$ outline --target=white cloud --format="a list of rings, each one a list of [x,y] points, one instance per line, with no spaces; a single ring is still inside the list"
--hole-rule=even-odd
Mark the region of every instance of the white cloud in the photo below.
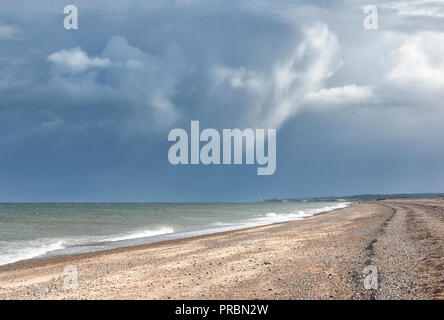
[[[67,94],[78,100],[88,101],[91,105],[97,101],[107,101],[107,108],[111,105],[117,109],[124,110],[123,116],[116,118],[112,125],[124,136],[143,135],[161,129],[177,120],[179,116],[179,112],[174,104],[173,99],[177,92],[176,87],[185,72],[183,65],[187,66],[180,54],[179,48],[173,47],[163,55],[153,55],[129,44],[126,38],[115,36],[108,41],[99,57],[92,57],[80,48],[59,51],[49,55],[48,60],[57,67],[51,75],[48,85],[53,90]],[[96,72],[84,72],[93,68]]]
[[[36,134],[34,133],[49,132],[53,132],[65,126],[65,122],[63,119],[57,118],[56,119],[48,120],[49,121],[44,121],[37,127],[32,130],[31,133]]]
[[[438,17],[444,17],[444,1],[440,0],[418,0],[414,1],[405,1],[401,2],[399,1],[389,2],[385,1],[380,7],[387,8],[396,10],[398,14],[402,15],[415,16]]]
[[[337,87],[325,89],[326,88],[321,89],[316,92],[311,93],[307,94],[307,101],[311,102],[311,106],[321,105],[319,106],[332,105],[338,105],[346,103],[357,103],[370,100],[374,95],[372,88],[368,86],[358,86],[354,84],[341,87]]]
[[[86,52],[85,52],[79,48],[75,48],[71,49],[66,49],[53,53],[48,56],[48,61],[53,63],[65,70],[72,72],[82,72],[88,69],[96,67],[101,68],[106,67],[111,65],[111,61],[107,58],[103,59],[98,57],[89,57]]]
[[[444,18],[444,0],[415,0],[401,1],[379,0],[374,0],[370,3],[366,0],[348,0],[347,2],[349,6],[355,7],[357,5],[361,8],[369,4],[376,5],[377,8],[384,10],[384,15],[393,14],[397,16],[402,16],[406,18],[413,17],[436,18]],[[391,18],[394,19],[393,15]]]
[[[19,27],[14,25],[7,24],[0,21],[0,39],[14,40],[18,40],[22,38],[23,34],[23,33]]]
[[[393,67],[386,76],[388,80],[399,86],[412,86],[423,89],[432,90],[441,90],[444,86],[444,33],[430,32],[425,32],[408,39],[398,48],[392,52]]]
[[[211,71],[214,80],[216,85],[224,84],[222,83],[226,82],[234,89],[240,89],[245,88],[258,91],[263,89],[266,85],[263,80],[257,73],[253,71],[249,71],[242,67],[238,69],[234,69],[223,66],[215,66]]]
[[[218,67],[213,70],[213,78],[215,86],[226,84],[235,89],[244,89],[249,91],[251,95],[251,102],[249,119],[256,125],[277,128],[296,114],[302,110],[317,110],[329,106],[339,106],[366,101],[374,97],[372,89],[368,86],[359,86],[355,84],[351,84],[341,87],[326,88],[326,83],[335,73],[341,65],[341,61],[338,59],[339,43],[335,35],[330,31],[326,25],[320,24],[305,29],[303,42],[296,46],[289,58],[278,62],[267,72],[248,71],[243,68],[237,69],[232,69],[225,67]]]

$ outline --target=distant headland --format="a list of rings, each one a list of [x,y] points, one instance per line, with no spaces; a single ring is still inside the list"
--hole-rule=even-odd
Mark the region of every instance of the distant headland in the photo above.
[[[364,194],[344,196],[335,196],[313,197],[289,198],[269,198],[265,197],[260,199],[259,202],[296,202],[319,201],[324,201],[328,202],[335,201],[341,202],[342,201],[349,201],[372,200],[397,199],[405,199],[428,198],[432,199],[437,198],[444,198],[444,193],[401,193],[397,194]]]

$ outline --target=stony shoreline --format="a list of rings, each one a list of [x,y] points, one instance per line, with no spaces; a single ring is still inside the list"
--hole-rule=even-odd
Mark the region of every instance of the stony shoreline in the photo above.
[[[444,299],[443,251],[444,245],[444,200],[436,199],[394,200],[354,202],[350,207],[314,216],[302,220],[171,241],[118,249],[109,251],[28,261],[0,267],[0,299]],[[365,290],[363,269],[369,265],[375,266],[378,271],[378,289]],[[78,289],[69,289],[64,286],[66,266],[75,266],[78,277]]]

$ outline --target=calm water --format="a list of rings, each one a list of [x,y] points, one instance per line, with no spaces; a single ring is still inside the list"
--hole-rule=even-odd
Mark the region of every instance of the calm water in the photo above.
[[[191,236],[299,219],[307,216],[341,207],[346,207],[347,203],[329,202],[305,202],[301,203],[144,203],[90,203],[86,204],[72,203],[28,203],[0,204],[0,265],[45,255],[98,251],[117,247]]]

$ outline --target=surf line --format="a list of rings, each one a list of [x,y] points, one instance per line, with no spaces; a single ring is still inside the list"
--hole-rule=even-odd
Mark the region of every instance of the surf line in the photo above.
[[[212,128],[208,128],[200,132],[199,121],[191,121],[190,128],[191,132],[190,137],[185,129],[177,128],[170,131],[168,137],[168,141],[175,143],[169,147],[168,156],[168,160],[173,165],[186,165],[190,164],[195,165],[201,164],[208,165],[229,165],[233,164],[238,165],[243,164],[244,153],[243,146],[245,140],[245,164],[250,165],[258,164],[257,175],[273,175],[276,170],[276,129],[267,129],[267,140],[265,134],[265,129],[258,129],[254,130],[249,128],[243,130],[237,129],[222,129],[222,163],[221,160],[221,137],[218,130]],[[267,141],[268,149],[267,155],[265,155],[265,145]],[[200,142],[207,142],[202,147]],[[234,162],[232,155],[234,149]]]

